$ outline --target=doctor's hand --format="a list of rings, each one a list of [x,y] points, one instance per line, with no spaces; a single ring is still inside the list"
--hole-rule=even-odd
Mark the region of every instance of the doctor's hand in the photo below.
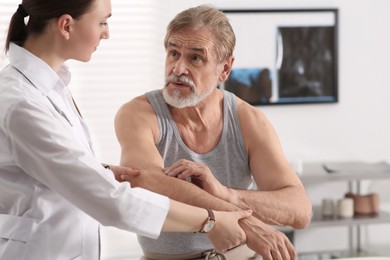
[[[296,252],[293,246],[285,234],[277,230],[271,226],[267,224],[252,216],[248,218],[240,220],[240,224],[246,234],[247,238],[247,246],[260,255],[261,255],[263,260],[281,259],[286,260],[296,260]]]
[[[113,172],[114,175],[116,180],[120,182],[127,181],[131,182],[130,181],[132,177],[135,177],[140,175],[140,170],[131,168],[129,167],[125,167],[109,165],[109,169]]]
[[[241,210],[239,211],[228,212],[218,211],[214,211],[216,222],[214,229],[207,234],[208,238],[218,252],[224,252],[228,250],[246,242],[246,236],[244,231],[239,224],[240,220],[247,218],[252,215],[252,210],[247,210],[245,211]]]
[[[164,169],[164,173],[169,176],[176,177],[185,180],[191,177],[191,182],[211,194],[224,200],[228,195],[228,189],[217,180],[214,176],[210,169],[204,164],[182,159],[173,164],[169,167]]]

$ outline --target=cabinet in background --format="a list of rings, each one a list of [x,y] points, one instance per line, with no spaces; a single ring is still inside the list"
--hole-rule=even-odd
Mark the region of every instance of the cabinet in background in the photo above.
[[[312,185],[324,183],[339,182],[343,181],[348,183],[348,190],[345,192],[352,192],[358,194],[361,192],[361,182],[365,180],[369,180],[390,179],[390,165],[384,162],[376,163],[372,164],[363,162],[339,162],[337,163],[308,163],[304,164],[304,170],[302,176],[300,176],[301,180],[305,187]],[[321,205],[313,205],[313,218],[308,228],[330,227],[341,226],[347,226],[349,231],[349,248],[344,252],[334,252],[336,256],[345,257],[345,254],[356,256],[370,254],[361,247],[361,226],[371,224],[390,223],[390,212],[380,211],[377,215],[373,216],[356,215],[352,218],[339,218],[335,216],[332,218],[322,216]],[[304,253],[298,258],[305,259],[308,254]],[[324,252],[321,254],[331,254],[331,252]],[[317,259],[327,259],[321,256]]]

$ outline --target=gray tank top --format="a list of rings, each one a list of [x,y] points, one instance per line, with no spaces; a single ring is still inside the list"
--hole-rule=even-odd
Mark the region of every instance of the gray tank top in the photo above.
[[[160,132],[160,136],[156,145],[164,161],[164,166],[169,166],[180,159],[185,159],[202,163],[208,166],[217,179],[224,185],[230,187],[238,189],[248,189],[252,183],[251,173],[249,167],[248,158],[240,128],[237,112],[235,95],[224,90],[224,123],[221,138],[216,147],[209,152],[204,154],[198,154],[188,148],[182,140],[178,130],[160,90],[154,90],[146,94],[149,101],[156,113]],[[140,236],[137,237],[144,252],[167,254],[180,254],[204,251],[213,248],[212,244],[208,240],[206,235],[197,233],[161,233],[160,237],[156,240]]]

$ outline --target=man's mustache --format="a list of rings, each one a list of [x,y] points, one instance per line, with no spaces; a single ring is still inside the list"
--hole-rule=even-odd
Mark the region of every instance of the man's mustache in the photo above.
[[[170,83],[174,83],[183,84],[190,87],[193,91],[195,88],[195,84],[193,80],[188,77],[184,75],[179,76],[173,75],[171,75],[166,78],[166,86]]]

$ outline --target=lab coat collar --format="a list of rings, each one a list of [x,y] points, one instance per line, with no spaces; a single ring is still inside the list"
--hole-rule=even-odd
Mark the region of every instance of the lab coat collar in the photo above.
[[[68,68],[64,63],[61,67],[57,73],[46,63],[42,60],[30,52],[12,42],[10,45],[9,53],[10,65],[14,66],[18,70],[25,75],[28,79],[40,92],[46,96],[58,83],[60,80],[66,86],[68,85],[71,79],[71,74]]]

